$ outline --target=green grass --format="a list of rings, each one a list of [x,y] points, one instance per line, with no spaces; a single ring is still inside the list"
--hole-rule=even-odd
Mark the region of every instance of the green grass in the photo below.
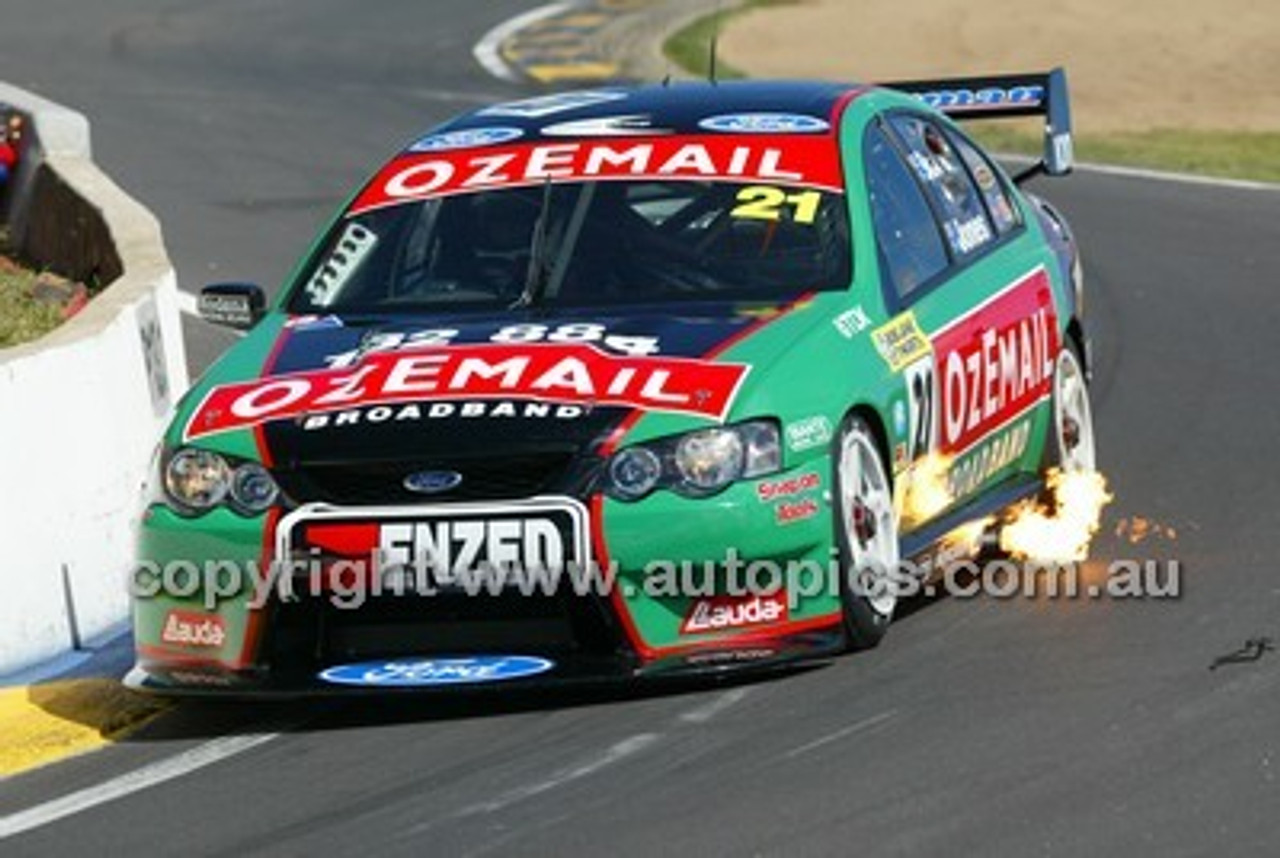
[[[12,264],[8,258],[0,255],[0,348],[10,347],[36,339],[59,325],[62,321],[60,307],[36,302],[30,296],[32,286],[36,278],[36,273]]]
[[[1222,131],[1170,129],[1126,132],[1090,133],[1076,128],[1075,139],[1076,156],[1079,161],[1130,166],[1210,176],[1280,183],[1280,132]],[[764,6],[791,5],[799,0],[748,0],[739,6],[706,16],[670,36],[664,45],[665,56],[698,78],[707,76],[710,40],[733,17]],[[1012,125],[986,122],[967,126],[986,147],[994,151],[1018,154],[1040,154],[1042,144],[1038,129],[1024,122]],[[717,77],[725,80],[745,77],[746,73],[719,60]]]
[[[1219,177],[1280,183],[1280,132],[1256,132],[1162,129],[1147,131],[1077,134],[1075,142],[1076,156],[1078,161],[1130,166]],[[998,123],[980,123],[970,128],[976,138],[992,151],[1020,154],[1040,154],[1042,140],[1035,131],[1023,127],[1015,128],[999,127]]]
[[[719,11],[698,19],[670,36],[664,44],[663,49],[666,57],[695,77],[706,78],[709,74],[711,40],[716,37],[731,18],[761,7],[793,5],[801,0],[745,0],[741,5]],[[745,72],[725,62],[717,55],[716,72],[717,80],[741,79],[747,77]]]

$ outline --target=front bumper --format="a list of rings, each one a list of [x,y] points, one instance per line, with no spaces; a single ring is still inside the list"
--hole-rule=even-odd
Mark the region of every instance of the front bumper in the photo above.
[[[413,658],[437,659],[502,654],[547,657],[555,668],[533,677],[501,680],[483,686],[501,688],[609,682],[773,668],[797,659],[827,656],[844,646],[838,595],[828,587],[801,595],[786,566],[803,562],[825,567],[830,561],[832,528],[825,462],[812,462],[789,473],[736,485],[714,498],[688,499],[664,492],[634,504],[597,496],[573,503],[586,509],[585,527],[592,562],[613,572],[607,589],[510,600],[468,597],[375,601],[342,612],[317,594],[287,602],[263,573],[282,549],[280,514],[248,519],[221,509],[197,519],[183,519],[160,505],[149,509],[142,523],[139,556],[153,570],[178,562],[238,566],[243,570],[239,589],[210,578],[194,591],[176,595],[166,590],[134,599],[138,662],[128,681],[133,688],[165,694],[272,695],[400,691],[375,684],[367,688],[331,684],[318,676],[335,665]],[[740,572],[764,568],[781,571],[781,594],[768,615],[743,607],[752,597],[729,590],[761,584],[749,575],[729,581],[726,556],[741,562]],[[397,514],[429,518],[439,507],[397,510]],[[358,519],[360,508],[344,510]]]

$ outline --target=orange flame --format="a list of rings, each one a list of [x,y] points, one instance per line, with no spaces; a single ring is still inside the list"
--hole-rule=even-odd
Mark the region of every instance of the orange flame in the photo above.
[[[942,540],[943,551],[958,557],[976,557],[983,546],[983,542],[988,530],[996,521],[995,516],[989,516],[966,523],[950,531]]]
[[[907,473],[901,498],[900,519],[908,528],[931,519],[944,510],[953,500],[947,477],[954,457],[934,452],[922,457],[913,464]]]
[[[1121,518],[1117,523],[1115,530],[1115,536],[1122,538],[1127,538],[1131,544],[1139,544],[1150,538],[1157,538],[1176,541],[1179,535],[1175,528],[1140,516],[1134,516],[1130,518]]]
[[[1002,529],[1000,540],[1001,548],[1015,558],[1048,563],[1061,563],[1086,560],[1093,537],[1099,529],[1102,510],[1114,497],[1107,490],[1106,478],[1097,471],[1063,472],[1055,468],[1047,475],[1047,485],[1055,500],[1050,509],[1033,501],[1025,501],[1011,510]]]

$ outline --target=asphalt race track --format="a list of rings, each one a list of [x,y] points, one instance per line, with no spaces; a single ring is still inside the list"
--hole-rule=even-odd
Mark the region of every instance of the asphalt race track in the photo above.
[[[630,695],[604,692],[516,699],[500,694],[388,704],[186,707],[123,744],[0,783],[0,818],[210,744],[259,733],[251,750],[1,842],[3,855],[104,854],[561,854],[1264,855],[1280,850],[1280,652],[1238,652],[1250,638],[1280,639],[1280,527],[1276,332],[1280,327],[1280,193],[1082,174],[1037,186],[1070,216],[1085,250],[1098,369],[1094,390],[1102,464],[1116,494],[1090,568],[1100,575],[1114,559],[1180,561],[1182,597],[1148,600],[941,599],[903,616],[879,650],[767,680]],[[274,1],[6,0],[0,27],[0,77],[87,111],[103,168],[158,214],[186,290],[212,279],[252,279],[274,286],[342,195],[398,143],[455,110],[521,89],[486,76],[469,54],[483,32],[527,3]],[[203,366],[228,340],[194,320],[187,329],[193,364]],[[1114,532],[1136,516],[1161,526],[1138,545]]]

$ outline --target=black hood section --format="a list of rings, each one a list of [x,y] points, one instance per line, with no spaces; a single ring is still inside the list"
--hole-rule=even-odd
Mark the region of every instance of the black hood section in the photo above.
[[[264,425],[263,439],[275,468],[283,472],[314,465],[394,463],[402,471],[405,463],[444,468],[459,460],[475,463],[508,457],[573,455],[600,444],[630,412],[629,408],[563,404],[525,400],[437,400],[378,407],[357,406],[316,418],[279,420]],[[441,316],[294,319],[284,332],[266,377],[342,366],[356,368],[361,351],[408,347],[411,340],[432,337],[449,345],[481,344],[524,336],[538,343],[557,333],[570,336],[602,332],[609,337],[650,338],[656,342],[657,356],[698,358],[707,355],[776,309],[776,305],[691,303],[673,313],[671,305],[651,308],[631,307],[625,313],[535,310]],[[566,327],[592,325],[599,328]]]

